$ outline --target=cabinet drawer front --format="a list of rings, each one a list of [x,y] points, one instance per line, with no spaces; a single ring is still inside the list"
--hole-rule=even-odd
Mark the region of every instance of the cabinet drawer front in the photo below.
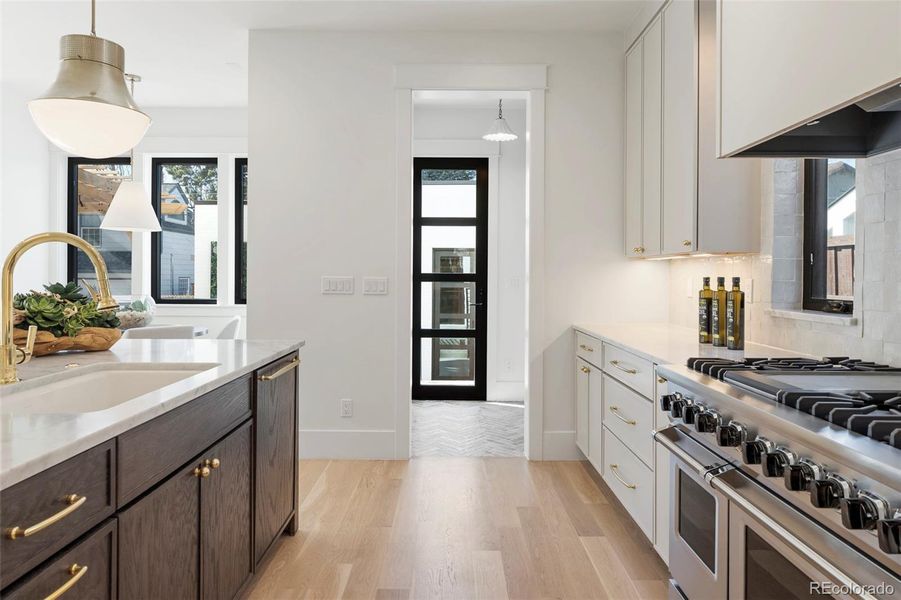
[[[602,343],[598,340],[577,331],[576,336],[576,352],[577,356],[594,365],[600,367],[602,364]]]
[[[624,383],[647,398],[652,398],[654,389],[654,370],[653,363],[621,348],[605,343],[603,347],[604,361],[603,369],[606,373]]]
[[[604,391],[603,396],[604,400],[603,423],[612,432],[647,465],[653,465],[653,406],[650,401],[605,374],[603,379]]]
[[[3,588],[18,578],[113,513],[115,509],[115,441],[110,440],[40,473],[3,491],[0,495],[0,523],[3,535],[0,545],[0,584]],[[16,539],[10,539],[16,527]],[[41,528],[35,526],[42,523],[47,525]]]
[[[69,599],[88,598],[95,600],[104,600],[116,598],[117,594],[116,576],[117,540],[116,519],[111,519],[64,554],[33,573],[3,596],[4,600],[45,598],[58,591],[64,589],[64,597]]]
[[[198,455],[251,415],[250,376],[248,375],[225,385],[119,436],[118,441],[118,502],[121,507]]]
[[[654,540],[654,473],[645,465],[614,435],[608,431],[604,436],[604,480],[651,542]]]

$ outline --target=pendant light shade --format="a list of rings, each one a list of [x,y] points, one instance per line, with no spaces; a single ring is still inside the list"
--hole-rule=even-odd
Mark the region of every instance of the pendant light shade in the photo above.
[[[100,226],[101,229],[122,231],[145,232],[158,232],[162,230],[155,211],[140,182],[127,180],[121,182],[112,200]]]
[[[150,117],[138,109],[126,85],[124,70],[124,49],[114,42],[91,35],[71,34],[60,38],[60,67],[56,80],[42,96],[29,102],[29,110],[37,127],[54,145],[71,154],[92,158],[105,158],[122,154],[135,146],[143,137],[151,122]]]
[[[502,100],[499,100],[498,111],[498,116],[494,121],[489,131],[481,137],[485,140],[501,142],[508,141],[512,141],[518,139],[518,135],[510,128],[503,116],[502,109]]]

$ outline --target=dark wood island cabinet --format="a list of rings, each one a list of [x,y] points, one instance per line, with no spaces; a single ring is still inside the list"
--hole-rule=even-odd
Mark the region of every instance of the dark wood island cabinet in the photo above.
[[[0,569],[3,598],[47,598],[62,589],[66,599],[167,598],[231,599],[239,596],[252,578],[256,567],[284,531],[294,535],[297,521],[297,442],[298,356],[295,351],[72,458],[0,492],[0,524],[3,528]],[[53,520],[39,529],[32,526]]]

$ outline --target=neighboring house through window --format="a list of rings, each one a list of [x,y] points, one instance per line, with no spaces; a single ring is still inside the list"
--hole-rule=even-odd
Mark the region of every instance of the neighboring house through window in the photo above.
[[[247,298],[247,201],[248,179],[248,163],[247,158],[237,158],[234,165],[235,169],[235,241],[235,304],[246,304]]]

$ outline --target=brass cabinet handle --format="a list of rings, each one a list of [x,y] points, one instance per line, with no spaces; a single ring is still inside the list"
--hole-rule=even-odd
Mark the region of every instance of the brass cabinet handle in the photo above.
[[[619,410],[617,406],[612,405],[608,407],[608,408],[611,413],[622,421],[629,425],[636,425],[637,421],[623,417],[619,412]]]
[[[686,247],[691,247],[692,245],[692,241],[690,240],[683,240],[682,245]]]
[[[6,534],[9,539],[14,540],[23,537],[28,537],[54,524],[68,516],[82,506],[86,500],[86,496],[79,496],[75,494],[65,496],[64,501],[68,506],[53,515],[42,521],[24,529],[17,526],[7,530]]]
[[[214,459],[209,459],[205,460],[204,464],[208,467],[212,468],[213,469],[217,469],[220,467],[221,463],[220,459],[216,458],[212,458]]]
[[[584,350],[582,351],[592,352],[595,350],[594,349],[584,344],[580,344],[580,349]]]
[[[633,248],[633,252],[638,254],[642,254],[645,252],[645,248],[641,246],[638,246]]]
[[[77,563],[73,563],[67,570],[71,577],[60,587],[45,598],[45,600],[55,600],[63,595],[77,583],[86,573],[88,569],[88,565],[78,565]]]
[[[611,360],[609,363],[620,370],[633,375],[638,373],[637,369],[628,368],[621,366],[619,360]]]
[[[626,482],[618,473],[618,464],[610,464],[611,472],[618,481],[628,489],[637,489],[637,485]]]
[[[657,377],[657,382],[661,384],[666,383],[667,381],[664,377],[660,376]]]
[[[211,469],[207,465],[202,467],[198,467],[193,470],[193,476],[203,478],[208,478],[211,473]]]
[[[258,377],[259,381],[271,381],[285,374],[300,364],[300,357],[294,357],[291,361],[274,372],[270,374],[265,374]]]
[[[586,367],[582,366],[580,368],[582,372],[587,374],[590,373],[590,369]]]

